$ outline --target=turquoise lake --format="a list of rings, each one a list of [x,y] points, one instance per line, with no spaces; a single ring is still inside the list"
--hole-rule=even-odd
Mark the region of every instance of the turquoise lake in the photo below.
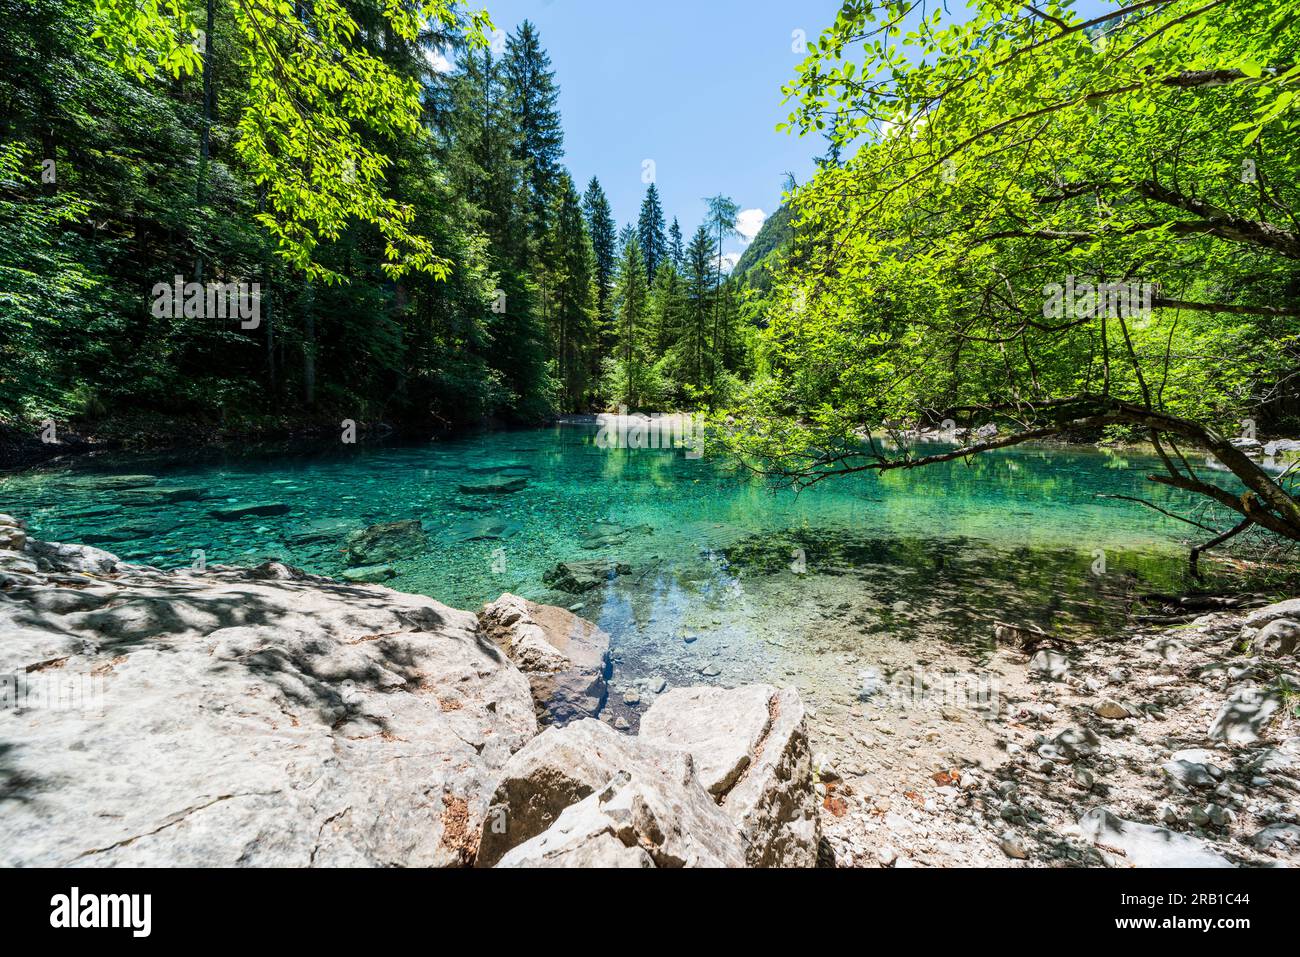
[[[1130,495],[1177,507],[1173,494],[1144,480],[1158,464],[1152,457],[1052,447],[1021,448],[919,470],[833,479],[801,493],[777,491],[710,458],[690,459],[683,450],[602,449],[594,425],[562,424],[539,430],[498,432],[419,445],[358,444],[301,452],[196,453],[188,456],[79,460],[73,469],[9,476],[0,487],[0,509],[25,519],[37,538],[94,544],[128,560],[165,568],[192,567],[198,550],[207,564],[254,564],[274,558],[323,575],[339,576],[350,567],[347,534],[376,524],[415,520],[420,527],[389,565],[395,574],[384,584],[472,610],[506,591],[574,609],[611,633],[617,674],[662,676],[674,684],[705,677],[726,684],[820,673],[830,681],[861,662],[868,646],[925,640],[971,658],[990,643],[993,621],[1030,622],[1073,638],[1113,628],[1138,593],[1179,588],[1186,568],[1185,527],[1142,506],[1101,496]],[[560,562],[608,559],[623,565],[625,572],[580,595],[549,588],[543,577]],[[284,512],[225,521],[211,513],[252,504]],[[459,486],[496,480],[523,487],[504,494],[466,494]]]

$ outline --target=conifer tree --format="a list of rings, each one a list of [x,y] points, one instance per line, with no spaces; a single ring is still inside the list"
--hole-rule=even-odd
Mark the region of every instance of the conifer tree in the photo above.
[[[617,373],[614,379],[617,385],[613,399],[634,409],[641,398],[640,380],[644,374],[645,325],[647,300],[647,285],[642,250],[636,241],[629,239],[623,249],[615,295],[618,324]]]
[[[595,279],[597,286],[597,313],[601,322],[608,322],[611,317],[610,308],[617,253],[616,227],[607,197],[597,177],[593,175],[586,189],[583,199],[583,209],[595,259]]]
[[[675,267],[679,273],[684,270],[685,262],[685,252],[683,236],[677,217],[674,217],[669,232],[669,255]]]
[[[549,227],[548,219],[563,151],[563,133],[558,105],[559,89],[552,70],[550,57],[542,47],[536,27],[526,19],[507,40],[506,67],[507,83],[518,135],[514,148],[515,158],[524,165],[529,237],[536,239],[544,235]]]
[[[652,281],[659,264],[663,262],[668,254],[668,248],[663,211],[656,184],[650,183],[641,207],[637,230],[638,239],[642,250],[647,282]]]

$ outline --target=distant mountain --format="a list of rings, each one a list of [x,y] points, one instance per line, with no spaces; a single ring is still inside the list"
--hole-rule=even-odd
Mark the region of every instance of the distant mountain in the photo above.
[[[732,279],[743,280],[749,285],[765,290],[771,282],[769,267],[777,252],[783,250],[792,239],[791,212],[787,205],[783,205],[769,217],[741,256],[731,273]]]

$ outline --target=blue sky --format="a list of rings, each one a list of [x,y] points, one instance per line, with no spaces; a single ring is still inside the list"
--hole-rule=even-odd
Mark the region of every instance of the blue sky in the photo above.
[[[594,173],[603,182],[619,226],[635,219],[646,187],[642,180],[642,161],[654,160],[656,179],[669,223],[677,215],[687,239],[704,217],[703,197],[721,192],[731,196],[744,210],[761,210],[769,216],[778,206],[787,171],[805,181],[825,143],[773,130],[790,112],[780,106],[782,84],[790,79],[803,56],[792,51],[792,32],[802,30],[812,40],[835,19],[839,0],[659,0],[482,0],[497,27],[510,31],[525,18],[536,24],[561,88],[560,104],[565,131],[566,163],[581,191]],[[732,254],[743,248],[743,241],[733,238],[727,248]],[[751,230],[759,217],[752,213],[746,219]]]

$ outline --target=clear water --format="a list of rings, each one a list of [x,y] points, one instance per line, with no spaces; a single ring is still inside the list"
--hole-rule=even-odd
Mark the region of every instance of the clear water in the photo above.
[[[506,591],[578,610],[610,632],[622,677],[662,675],[672,684],[696,681],[780,680],[861,663],[863,649],[874,642],[939,641],[959,653],[976,656],[989,641],[993,620],[1028,622],[1072,636],[1113,628],[1136,593],[1178,588],[1185,570],[1184,526],[1135,503],[1101,497],[1131,494],[1177,508],[1179,496],[1143,480],[1157,463],[1148,457],[1055,448],[1022,448],[914,471],[838,478],[801,493],[775,491],[713,459],[688,459],[682,450],[605,449],[595,445],[595,427],[559,424],[549,429],[495,433],[416,446],[345,446],[312,452],[151,458],[9,477],[0,486],[0,510],[24,517],[40,539],[96,544],[129,560],[166,568],[191,566],[199,549],[208,564],[251,564],[275,557],[318,574],[339,575],[350,566],[343,542],[351,529],[411,519],[421,521],[426,541],[389,563],[397,574],[385,584],[470,610]],[[625,563],[631,570],[581,596],[551,590],[542,577],[560,561],[603,559]],[[212,510],[255,503],[283,503],[287,514],[220,522]],[[507,495],[464,494],[457,486],[493,478],[526,478],[526,487]],[[114,476],[144,473],[156,478],[152,492],[113,488]],[[199,501],[158,502],[161,489],[200,490]]]

